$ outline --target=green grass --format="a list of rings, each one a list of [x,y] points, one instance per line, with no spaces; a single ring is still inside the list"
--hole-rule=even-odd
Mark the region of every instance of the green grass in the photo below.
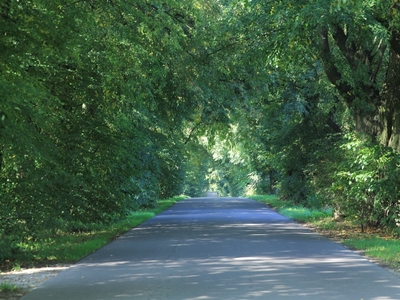
[[[346,222],[343,221],[339,223],[333,217],[326,216],[322,218],[311,222],[314,227],[322,230],[326,230],[339,231],[344,229],[344,227],[351,227],[355,225],[351,224],[353,223],[348,221]]]
[[[343,243],[347,246],[352,249],[358,250],[362,250],[366,256],[374,258],[393,268],[398,268],[400,259],[400,240],[392,238],[386,239],[381,237],[375,236],[371,237],[355,238],[345,240]]]
[[[283,208],[278,211],[283,215],[291,219],[304,223],[317,221],[332,216],[332,210],[330,209],[318,210],[314,209],[310,209],[299,206],[294,207]]]
[[[350,220],[342,220],[338,221],[333,218],[332,214],[332,210],[328,209],[316,210],[318,209],[310,209],[296,205],[290,201],[284,201],[273,195],[258,195],[256,196],[248,196],[248,198],[264,203],[272,207],[279,213],[287,217],[300,222],[311,223],[314,228],[321,230],[328,231],[330,236],[340,238],[343,244],[352,249],[364,252],[366,256],[377,260],[382,263],[395,269],[400,269],[400,240],[389,233],[384,231],[372,234],[371,232],[361,233],[358,225]]]
[[[39,266],[60,263],[73,263],[81,259],[107,244],[115,238],[165,210],[173,204],[186,198],[185,196],[181,196],[159,201],[156,208],[132,212],[125,219],[110,225],[99,225],[95,226],[90,230],[86,230],[82,232],[76,232],[72,233],[68,232],[58,231],[56,235],[33,242],[34,241],[18,245],[22,251],[11,261],[2,264],[2,269],[12,269],[16,266],[20,266],[24,267],[31,266]]]
[[[254,196],[249,196],[248,198],[264,203],[272,207],[277,210],[277,212],[291,219],[295,220],[299,222],[312,222],[326,218],[332,216],[332,209],[323,209],[321,210],[305,208],[305,207],[297,205],[290,201],[285,201],[280,199],[274,195],[256,195]]]
[[[12,284],[6,283],[1,283],[0,286],[0,293],[11,293],[19,291],[21,289],[17,286]]]

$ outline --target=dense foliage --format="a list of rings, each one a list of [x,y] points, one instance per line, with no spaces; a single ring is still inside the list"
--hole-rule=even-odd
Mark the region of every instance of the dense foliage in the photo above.
[[[327,206],[335,208],[339,215],[356,219],[363,225],[398,227],[400,124],[399,120],[400,50],[400,5],[394,0],[328,1],[207,1],[128,1],[4,0],[0,5],[0,91],[3,99],[0,103],[0,258],[5,259],[18,250],[20,241],[33,240],[56,233],[59,228],[80,231],[87,223],[112,222],[134,210],[155,205],[157,199],[183,193],[193,196],[203,195],[208,190],[216,190],[222,195],[238,196],[247,193],[278,193],[282,197],[309,206]]]
[[[281,196],[309,206],[328,206],[336,208],[338,216],[356,219],[363,226],[387,226],[395,229],[398,225],[398,193],[399,185],[397,181],[399,141],[398,119],[399,93],[399,13],[400,7],[396,1],[296,1],[270,1],[267,5],[257,1],[251,3],[253,14],[263,7],[264,11],[258,15],[268,33],[263,41],[266,55],[266,67],[270,73],[265,82],[267,89],[264,100],[259,102],[263,113],[253,119],[256,147],[260,150],[254,158],[258,166],[262,161],[265,169],[277,171],[274,179]]]
[[[3,99],[0,103],[0,173],[1,195],[0,258],[8,257],[13,251],[18,251],[18,242],[50,234],[61,227],[79,231],[82,224],[94,222],[109,222],[124,216],[131,210],[155,205],[157,199],[182,193],[184,178],[184,150],[182,146],[188,138],[185,130],[202,112],[208,98],[196,73],[193,68],[191,52],[197,47],[194,29],[206,13],[198,2],[182,3],[173,1],[158,3],[115,1],[22,1],[2,1],[0,8],[0,88]]]

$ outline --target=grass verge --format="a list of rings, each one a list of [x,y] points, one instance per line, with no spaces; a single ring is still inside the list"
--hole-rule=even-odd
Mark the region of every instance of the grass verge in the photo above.
[[[0,262],[0,268],[2,271],[17,270],[22,267],[37,267],[58,264],[74,263],[102,247],[117,237],[147,220],[162,212],[177,202],[188,197],[180,196],[158,201],[157,207],[140,211],[133,212],[124,219],[113,224],[96,226],[93,229],[75,233],[59,231],[56,235],[34,242],[18,245],[22,250],[14,259],[4,262]]]
[[[373,229],[368,229],[362,233],[358,225],[350,220],[334,220],[331,209],[310,209],[297,205],[290,201],[284,201],[273,195],[258,195],[254,196],[248,196],[248,198],[264,203],[275,210],[279,213],[289,218],[302,223],[320,233],[336,240],[354,250],[361,251],[366,256],[391,269],[400,270],[400,240],[390,233],[383,230]]]
[[[0,286],[0,293],[13,293],[17,292],[21,290],[18,286],[12,284],[6,283],[1,283]]]
[[[400,267],[400,241],[397,239],[389,237],[389,238],[382,236],[372,235],[374,236],[359,238],[350,238],[344,241],[344,242],[349,248],[358,250],[362,250],[367,257],[378,259],[382,264],[390,267],[399,271]]]
[[[0,299],[3,300],[13,300],[20,299],[27,291],[27,290],[17,286],[13,284],[7,283],[1,283],[0,286]]]
[[[306,208],[302,206],[296,205],[289,201],[285,201],[280,199],[274,195],[256,195],[254,196],[249,196],[248,198],[264,203],[277,211],[281,214],[289,218],[299,222],[304,223],[313,222],[332,217],[332,210],[327,208],[318,210],[319,209],[312,209]]]

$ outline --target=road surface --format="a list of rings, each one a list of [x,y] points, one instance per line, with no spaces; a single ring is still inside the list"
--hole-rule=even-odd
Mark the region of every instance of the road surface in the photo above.
[[[25,296],[22,300],[38,300],[55,299],[59,300],[152,299],[192,300],[197,299],[319,299],[383,299],[400,299],[400,279],[394,275],[344,247],[280,215],[257,202],[241,198],[193,198],[179,202],[163,213],[147,221],[58,275]]]

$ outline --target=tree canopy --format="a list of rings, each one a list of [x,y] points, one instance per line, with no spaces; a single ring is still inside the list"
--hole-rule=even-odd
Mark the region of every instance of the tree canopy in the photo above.
[[[365,225],[397,227],[399,189],[400,111],[400,4],[393,0],[242,1],[176,0],[158,1],[98,0],[78,1],[56,0],[4,0],[0,5],[0,91],[3,99],[0,103],[0,183],[1,187],[0,222],[0,258],[4,259],[17,250],[19,241],[54,233],[59,228],[75,230],[85,223],[112,222],[137,209],[154,206],[157,199],[184,193],[191,196],[201,196],[208,190],[216,190],[222,195],[240,196],[249,193],[278,193],[282,197],[310,206],[332,206],[340,214],[353,217]]]

